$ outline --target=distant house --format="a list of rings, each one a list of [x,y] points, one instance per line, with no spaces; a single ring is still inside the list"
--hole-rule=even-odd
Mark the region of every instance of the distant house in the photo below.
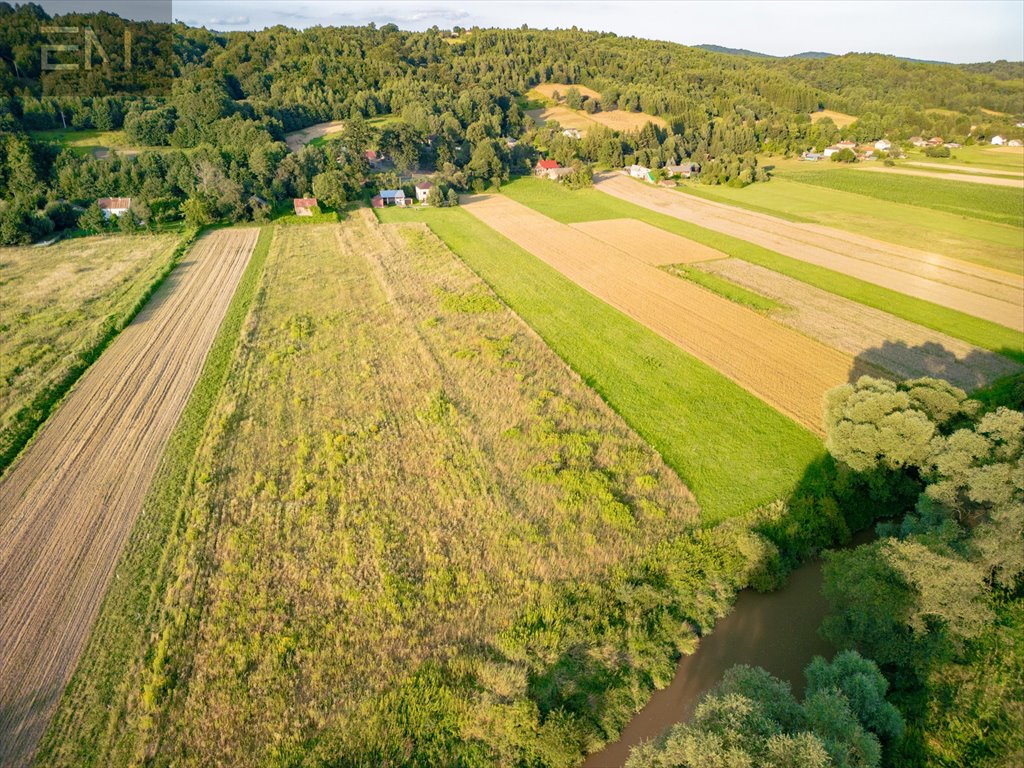
[[[415,192],[417,200],[422,203],[426,203],[430,191],[435,185],[428,181],[417,183],[415,187]]]
[[[571,167],[561,167],[548,170],[545,175],[548,179],[556,181],[561,181],[562,179],[575,173],[575,169]]]
[[[578,129],[572,128],[567,128],[562,130],[562,135],[570,138],[579,139],[581,138],[581,133]]]
[[[835,144],[834,146],[840,150],[843,149],[849,149],[853,150],[856,149],[856,142],[850,141],[842,141]]]
[[[831,146],[824,149],[823,153],[823,157],[830,158],[834,154],[841,151],[839,147],[835,146]]]
[[[1002,136],[996,135],[991,138],[990,144],[994,146],[1002,146],[1007,142]]]
[[[914,136],[909,139],[909,143],[913,146],[920,148],[928,146],[928,141],[919,136]]]
[[[371,201],[372,206],[376,208],[380,208],[392,206],[404,207],[413,203],[412,199],[407,197],[401,188],[396,190],[380,190],[379,194],[373,197]]]
[[[691,174],[700,172],[700,164],[693,162],[684,162],[677,164],[668,164],[663,168],[669,176],[674,176],[678,175],[684,178],[690,178]]]
[[[631,177],[635,178],[648,180],[651,174],[651,170],[644,166],[635,164],[625,168]]]
[[[1024,128],[1024,122],[1017,122],[1015,125],[1015,127],[1020,128]]]
[[[535,175],[543,177],[543,176],[547,176],[550,171],[560,168],[559,162],[549,159],[540,159],[537,163],[534,168]]]
[[[943,146],[950,149],[957,149],[962,147],[961,143],[953,142],[946,142]]]
[[[891,142],[882,138],[874,143],[874,149],[881,151],[888,151],[892,146]]]
[[[106,197],[97,199],[97,205],[101,211],[105,219],[109,219],[112,217],[120,217],[129,211],[131,204],[131,198],[121,197],[114,198]]]
[[[312,216],[318,203],[316,198],[295,198],[293,201],[293,206],[295,215],[300,216]]]
[[[1020,147],[1024,145],[1021,140],[1014,139],[1007,142],[1007,146],[1014,147]]]
[[[366,150],[364,155],[371,168],[376,170],[383,168],[386,161],[386,159],[384,155],[373,150]]]
[[[805,152],[801,157],[802,160],[811,162],[815,162],[821,159],[822,155],[818,153],[809,152]]]
[[[925,143],[929,146],[939,146],[944,144],[944,139],[941,137],[933,137]]]

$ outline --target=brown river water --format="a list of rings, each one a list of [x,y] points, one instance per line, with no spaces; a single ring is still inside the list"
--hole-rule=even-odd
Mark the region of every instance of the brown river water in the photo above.
[[[822,562],[814,559],[796,570],[782,589],[764,595],[747,589],[740,593],[730,614],[716,623],[711,632],[702,638],[696,651],[679,659],[674,679],[668,687],[654,693],[648,703],[626,726],[619,741],[610,744],[587,759],[582,768],[622,768],[633,746],[656,737],[673,724],[688,720],[692,715],[701,696],[720,681],[725,671],[736,663],[762,667],[777,677],[790,682],[797,697],[802,697],[804,686],[803,670],[816,654],[831,658],[835,647],[818,636],[817,629],[826,613],[827,605],[820,591],[822,580]]]

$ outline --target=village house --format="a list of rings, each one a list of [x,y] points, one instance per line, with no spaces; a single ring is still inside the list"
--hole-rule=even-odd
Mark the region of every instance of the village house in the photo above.
[[[561,166],[557,161],[548,159],[539,159],[534,169],[535,176],[547,176],[549,171],[557,169]]]
[[[840,151],[840,148],[836,146],[831,146],[826,148],[825,148],[822,154],[826,158],[830,158],[834,154]]]
[[[816,162],[821,159],[822,155],[818,153],[810,152],[804,152],[801,157],[802,160],[812,162]]]
[[[699,164],[689,161],[676,164],[668,164],[664,166],[665,172],[670,176],[678,175],[688,179],[693,173],[697,173],[701,170]]]
[[[420,202],[425,204],[427,200],[430,190],[435,186],[432,182],[426,181],[415,184],[415,189],[416,199]]]
[[[377,170],[383,168],[386,159],[382,153],[379,153],[373,150],[366,150],[364,155],[371,168]]]
[[[129,211],[131,204],[131,198],[121,197],[114,198],[108,197],[104,197],[97,200],[97,205],[101,211],[105,219],[109,219],[112,217],[120,217]]]
[[[990,144],[994,146],[1003,146],[1005,143],[1005,139],[999,135],[991,137]]]
[[[581,139],[581,133],[578,129],[572,128],[567,128],[562,130],[562,135],[570,138],[577,139]]]
[[[295,215],[300,216],[312,216],[318,203],[316,198],[295,198],[293,201],[293,207]]]
[[[915,147],[922,148],[928,146],[928,142],[920,136],[914,136],[909,139],[910,144]]]
[[[874,149],[881,151],[888,151],[892,146],[891,142],[882,138],[874,143]]]
[[[1014,147],[1019,147],[1024,146],[1024,142],[1020,140],[1014,139],[1007,142],[1007,146]]]
[[[944,139],[941,137],[933,137],[925,143],[929,146],[939,146],[944,144]]]
[[[631,177],[645,180],[654,183],[654,178],[650,169],[642,165],[634,164],[626,168],[626,170]]]
[[[551,180],[557,181],[561,181],[562,179],[575,173],[575,169],[571,167],[560,167],[555,169],[551,169],[546,172],[546,177]]]
[[[855,141],[841,141],[834,145],[838,150],[847,149],[855,150],[857,145]]]
[[[371,205],[375,208],[380,208],[392,206],[403,207],[413,204],[412,198],[407,198],[403,189],[387,190],[382,189],[379,193],[371,199]]]

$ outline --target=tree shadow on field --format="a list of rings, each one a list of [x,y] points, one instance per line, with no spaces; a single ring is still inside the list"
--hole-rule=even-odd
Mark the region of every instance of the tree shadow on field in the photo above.
[[[960,357],[937,342],[928,342],[913,347],[902,341],[886,341],[881,345],[864,351],[856,357],[848,378],[848,382],[853,383],[871,367],[879,372],[874,375],[897,380],[912,379],[927,377],[941,379],[969,393],[977,389],[989,386],[1005,377],[1017,375],[1024,371],[1024,357],[1020,350],[1004,349],[998,353],[975,348],[965,356]]]

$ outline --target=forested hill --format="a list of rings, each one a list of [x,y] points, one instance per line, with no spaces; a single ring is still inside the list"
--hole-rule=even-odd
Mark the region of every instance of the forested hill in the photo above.
[[[164,90],[86,97],[68,87],[44,90],[39,80],[41,25],[52,22],[39,6],[0,4],[0,131],[0,217],[0,237],[46,234],[42,208],[57,199],[86,204],[98,194],[180,203],[205,197],[210,216],[234,219],[251,215],[244,202],[254,195],[275,202],[311,191],[313,177],[331,169],[345,176],[331,186],[352,196],[366,172],[353,153],[339,168],[323,149],[285,161],[284,133],[325,121],[347,120],[355,126],[349,146],[384,149],[403,168],[436,169],[443,184],[461,189],[525,171],[541,150],[566,163],[617,165],[639,162],[653,166],[687,159],[703,165],[702,181],[743,184],[763,178],[755,153],[793,153],[846,138],[862,141],[927,134],[963,141],[993,135],[1016,136],[1024,105],[1024,65],[1003,62],[967,67],[906,62],[890,56],[862,55],[783,59],[736,56],[675,44],[576,30],[507,29],[403,32],[395,26],[317,27],[301,31],[279,26],[256,32],[220,33],[181,25],[144,24],[139,39],[173,39],[172,78]],[[585,85],[601,94],[577,105],[591,112],[618,109],[663,117],[666,126],[622,133],[599,128],[573,144],[538,128],[527,115],[527,91],[542,82]],[[120,131],[117,139],[139,155],[97,159],[72,152],[38,131],[63,128]],[[859,118],[841,130],[828,119],[813,123],[809,113],[825,108]],[[64,22],[104,29],[117,17],[100,14],[64,17]],[[204,183],[197,189],[194,165],[204,164]],[[372,124],[372,118],[387,115],[387,125]],[[507,138],[518,138],[520,147],[510,150]],[[146,147],[169,147],[155,156]],[[50,85],[64,75],[50,72]]]

